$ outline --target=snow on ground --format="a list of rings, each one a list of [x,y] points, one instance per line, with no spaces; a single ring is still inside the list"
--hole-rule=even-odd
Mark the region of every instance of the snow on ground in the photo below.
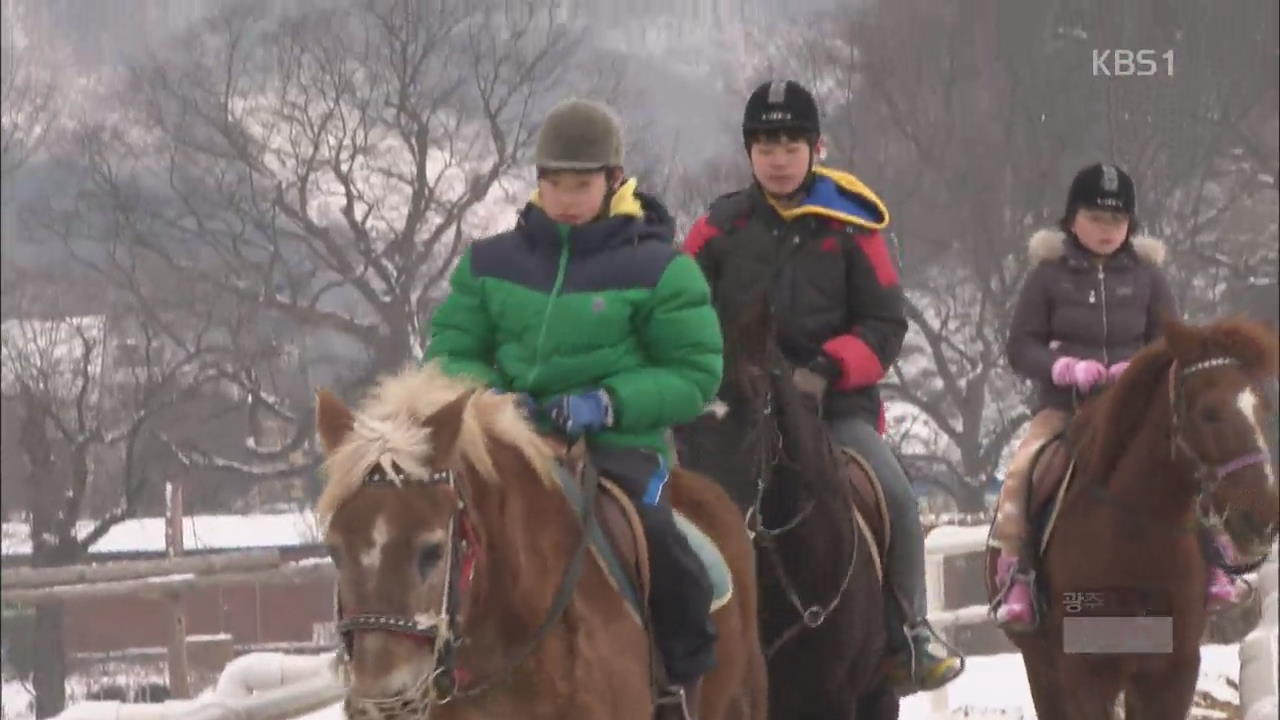
[[[1027,686],[1020,656],[1013,654],[969,657],[967,671],[949,686],[949,714],[940,716],[930,713],[928,698],[918,695],[904,700],[901,710],[901,720],[1035,720],[1036,716]],[[1205,645],[1201,652],[1202,662],[1198,688],[1231,709],[1238,705],[1238,693],[1235,688],[1239,664],[1239,645]],[[7,681],[3,685],[3,720],[31,720],[30,693],[22,683]],[[302,716],[301,720],[345,720],[339,704]],[[95,678],[94,685],[114,682],[125,684],[162,679],[132,676],[125,678]],[[1202,710],[1191,715],[1192,720],[1204,720],[1229,717],[1220,711]],[[75,677],[70,683],[73,697],[83,697],[86,680]]]
[[[128,690],[142,687],[150,684],[165,685],[167,681],[167,673],[163,667],[144,667],[128,663],[105,663],[98,666],[90,674],[75,674],[67,680],[68,704],[76,704],[92,691],[114,686]],[[29,682],[6,677],[0,687],[0,720],[34,720],[34,693]]]
[[[966,671],[948,687],[950,715],[936,716],[929,711],[929,698],[919,695],[908,698],[901,704],[900,720],[942,720],[952,718],[972,720],[1035,720],[1036,716],[1020,655],[1016,654],[968,657]],[[1239,698],[1235,686],[1239,669],[1239,645],[1204,645],[1201,650],[1201,668],[1197,688],[1232,707],[1238,706]],[[1227,717],[1206,711],[1191,714],[1193,720]]]
[[[184,547],[187,551],[287,547],[315,544],[320,536],[316,519],[310,510],[301,510],[289,513],[233,515],[195,515],[184,518]],[[162,552],[165,548],[165,517],[148,517],[126,520],[112,527],[92,548],[93,553]],[[0,553],[5,556],[29,554],[31,549],[29,526],[24,522],[4,522],[0,532]],[[77,529],[80,534],[86,534],[93,525],[93,521],[82,521]]]

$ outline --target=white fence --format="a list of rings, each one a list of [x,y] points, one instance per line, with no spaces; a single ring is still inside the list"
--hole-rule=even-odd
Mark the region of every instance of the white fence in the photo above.
[[[1280,681],[1277,677],[1277,662],[1280,658],[1280,641],[1277,636],[1277,549],[1273,548],[1271,559],[1250,580],[1254,582],[1262,598],[1262,618],[1259,624],[1241,644],[1239,680],[1242,720],[1274,720],[1280,716],[1280,707],[1277,700]],[[947,609],[944,567],[948,557],[980,552],[986,548],[987,526],[968,527],[944,526],[931,531],[925,541],[926,575],[930,621],[939,632],[959,626],[979,624],[988,620],[987,605],[977,605],[956,609]],[[950,710],[948,688],[944,687],[928,694],[928,704],[931,712],[940,717],[949,717]]]
[[[948,557],[980,552],[986,547],[988,526],[940,526],[929,532],[925,540],[925,575],[928,599],[928,613],[930,622],[939,633],[955,627],[982,623],[988,619],[988,605],[975,605],[957,609],[946,608],[945,562]],[[928,694],[928,706],[931,713],[940,718],[950,717],[949,688],[945,686]]]
[[[1240,647],[1240,671],[1239,682],[1242,720],[1273,720],[1280,716],[1280,681],[1277,676],[1277,663],[1280,659],[1280,623],[1278,623],[1277,564],[1274,549],[1272,559],[1261,568],[1258,574],[1257,588],[1261,596],[1262,615],[1258,626],[1245,638]]]
[[[345,691],[337,678],[333,653],[319,656],[300,656],[277,653],[253,653],[237,658],[227,665],[211,693],[198,699],[149,704],[94,701],[80,703],[65,710],[54,720],[287,720],[333,705],[342,699]]]
[[[195,720],[281,720],[292,718],[338,702],[343,694],[332,663],[333,656],[291,656],[274,653],[255,653],[235,659],[224,671],[211,697],[193,701],[178,701],[155,705],[131,705],[115,702],[86,702],[68,709],[57,720],[173,720],[180,717]],[[1277,661],[1280,657],[1278,630],[1277,562],[1274,556],[1257,574],[1255,581],[1262,598],[1263,619],[1241,644],[1239,682],[1243,720],[1276,719],[1278,690]],[[988,619],[986,604],[948,610],[943,568],[948,557],[980,552],[985,548],[987,528],[946,526],[934,529],[926,538],[926,581],[928,588],[930,621],[941,632],[959,626],[979,624]],[[948,689],[944,687],[928,694],[929,709],[940,718],[950,716]]]

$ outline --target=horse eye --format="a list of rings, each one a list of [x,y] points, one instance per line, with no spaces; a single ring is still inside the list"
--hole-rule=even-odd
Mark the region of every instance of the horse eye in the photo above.
[[[1201,409],[1199,413],[1200,419],[1207,424],[1216,424],[1222,421],[1222,413],[1216,406],[1208,406]]]
[[[443,552],[442,546],[436,542],[423,547],[419,552],[418,559],[418,570],[421,576],[425,579],[442,558]]]

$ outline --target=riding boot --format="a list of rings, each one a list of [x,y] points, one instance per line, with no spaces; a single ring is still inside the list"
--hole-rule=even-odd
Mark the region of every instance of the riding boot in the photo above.
[[[658,699],[655,708],[654,720],[698,720],[698,708],[702,680],[700,678],[681,686],[671,686],[666,688]]]
[[[997,561],[997,573],[996,582],[1000,590],[992,605],[997,624],[1008,632],[1027,632],[1033,630],[1038,625],[1037,611],[1033,589],[1034,575],[1031,571],[1021,569],[1018,555],[1002,551]]]
[[[1230,564],[1237,561],[1235,550],[1229,538],[1222,531],[1206,528],[1204,538],[1208,568],[1206,596],[1206,607],[1211,612],[1217,612],[1233,606],[1240,602],[1242,593],[1237,580],[1231,576],[1222,568],[1222,564]]]

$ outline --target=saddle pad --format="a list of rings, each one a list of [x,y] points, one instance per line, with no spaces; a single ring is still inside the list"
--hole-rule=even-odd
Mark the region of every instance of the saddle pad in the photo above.
[[[677,526],[701,561],[706,569],[712,586],[712,602],[709,610],[713,612],[723,606],[731,599],[733,590],[732,578],[725,559],[713,540],[681,512],[675,511],[674,515]]]

